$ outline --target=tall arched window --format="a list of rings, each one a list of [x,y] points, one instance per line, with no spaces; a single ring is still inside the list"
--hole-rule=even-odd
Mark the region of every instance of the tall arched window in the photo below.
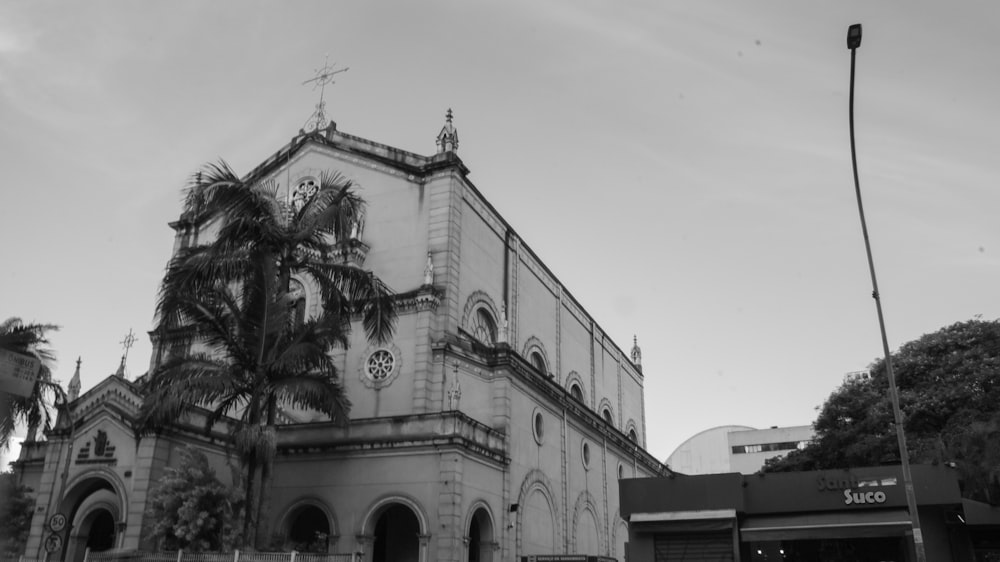
[[[476,310],[473,321],[472,332],[473,336],[479,341],[487,345],[495,345],[497,337],[497,327],[496,323],[488,311],[485,307],[481,307]]]
[[[604,408],[602,411],[602,418],[609,424],[613,426],[614,424],[613,416],[609,408]]]

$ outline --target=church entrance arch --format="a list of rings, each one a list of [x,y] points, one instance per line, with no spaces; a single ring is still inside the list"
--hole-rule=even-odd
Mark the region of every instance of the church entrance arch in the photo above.
[[[65,547],[64,559],[68,562],[82,562],[88,549],[92,552],[101,552],[118,547],[120,537],[124,530],[123,513],[123,502],[112,482],[97,476],[83,479],[71,486],[62,503],[62,512],[70,514],[70,523],[67,530],[68,535]]]
[[[372,515],[369,520],[369,528],[373,539],[370,562],[422,562],[421,549],[421,523],[413,509],[404,503],[391,501],[379,507]]]

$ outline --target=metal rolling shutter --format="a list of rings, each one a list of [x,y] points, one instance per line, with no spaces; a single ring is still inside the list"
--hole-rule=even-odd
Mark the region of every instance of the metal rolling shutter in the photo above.
[[[679,534],[667,533],[659,533],[654,536],[654,562],[734,562],[733,539],[731,531],[721,531]]]

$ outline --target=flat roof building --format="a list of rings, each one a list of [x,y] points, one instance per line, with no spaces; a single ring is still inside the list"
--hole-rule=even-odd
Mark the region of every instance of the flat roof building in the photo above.
[[[631,479],[619,483],[622,517],[629,522],[628,562],[697,561],[751,561],[814,562],[840,560],[864,562],[913,561],[911,523],[899,466],[882,466],[839,470],[743,475],[737,473]],[[914,465],[912,471],[922,533],[928,560],[939,562],[985,560],[1000,553],[1000,509],[961,497],[956,470],[941,466]]]

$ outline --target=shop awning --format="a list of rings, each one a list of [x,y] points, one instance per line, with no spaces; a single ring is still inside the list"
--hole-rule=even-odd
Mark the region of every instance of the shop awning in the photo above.
[[[787,515],[781,515],[748,517],[740,527],[740,536],[742,542],[759,541],[825,539],[901,536],[912,526],[907,510],[895,509]]]
[[[629,518],[629,524],[644,532],[669,532],[673,533],[724,530],[734,528],[736,519],[736,511],[732,509],[720,509],[716,510],[702,510],[641,513],[632,513]]]

